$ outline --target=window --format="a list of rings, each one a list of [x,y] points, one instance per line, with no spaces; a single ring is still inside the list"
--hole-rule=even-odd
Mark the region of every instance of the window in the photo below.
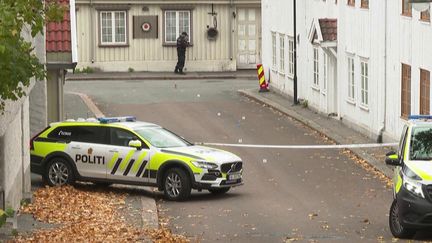
[[[280,35],[279,38],[279,43],[280,47],[279,54],[279,61],[280,65],[279,66],[279,70],[281,73],[285,73],[285,37],[284,35]]]
[[[368,106],[369,102],[368,104],[368,85],[369,87],[368,78],[369,74],[368,67],[368,62],[364,61],[361,61],[361,104],[365,106]]]
[[[314,47],[314,77],[313,81],[314,86],[318,87],[319,85],[319,51],[317,47]]]
[[[408,118],[409,114],[410,116],[411,108],[411,67],[410,65],[402,64],[401,84],[401,116],[404,118]]]
[[[323,56],[323,90],[324,92],[327,88],[327,72],[328,66],[327,61],[328,63],[328,57],[326,53],[324,53]]]
[[[122,146],[128,146],[129,142],[132,140],[136,140],[137,138],[138,137],[128,131],[122,129],[114,128],[110,128],[111,132],[110,131],[111,139],[111,145]]]
[[[412,9],[410,0],[402,0],[402,15],[407,16],[412,16]]]
[[[127,24],[126,11],[100,11],[100,41],[101,45],[127,45]]]
[[[427,22],[430,22],[430,9],[429,9],[425,11],[422,11],[420,16],[420,20]]]
[[[191,13],[190,10],[166,10],[164,13],[164,43],[169,44],[176,44],[177,37],[183,32],[188,33],[190,39],[192,37],[190,21],[191,17]]]
[[[347,0],[347,5],[351,6],[355,6],[355,0]]]
[[[355,98],[355,81],[354,76],[355,78],[354,62],[354,58],[352,57],[348,57],[348,98],[352,100],[356,99]]]
[[[429,115],[430,113],[430,72],[426,70],[420,69],[420,114],[423,115]]]
[[[294,76],[294,40],[291,38],[290,37],[288,41],[289,47],[288,51],[289,57],[288,55],[289,59],[288,63],[289,65],[288,69],[288,73],[290,76]]]
[[[272,66],[275,70],[277,64],[276,53],[276,33],[273,32],[272,35]]]
[[[361,0],[361,8],[365,8],[368,9],[369,7],[369,0]]]

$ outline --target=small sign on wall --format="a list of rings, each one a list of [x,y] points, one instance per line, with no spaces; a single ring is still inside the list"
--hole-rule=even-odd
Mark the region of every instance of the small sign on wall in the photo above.
[[[133,16],[133,38],[136,39],[157,39],[158,37],[158,16]]]

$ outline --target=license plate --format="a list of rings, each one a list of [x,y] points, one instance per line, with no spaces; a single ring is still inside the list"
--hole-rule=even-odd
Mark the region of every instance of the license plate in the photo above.
[[[227,180],[236,180],[241,179],[241,174],[228,174]]]

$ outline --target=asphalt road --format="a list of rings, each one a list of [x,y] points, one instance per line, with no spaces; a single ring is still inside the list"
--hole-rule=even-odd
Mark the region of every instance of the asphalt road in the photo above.
[[[161,196],[157,198],[161,217],[168,221],[168,226],[176,233],[181,233],[203,242],[276,242],[287,241],[326,242],[362,242],[393,241],[388,226],[388,211],[392,200],[391,189],[386,188],[385,184],[366,171],[338,150],[301,150],[234,148],[226,147],[226,149],[240,156],[244,162],[244,186],[233,189],[225,195],[215,196],[205,192],[193,192],[192,197],[186,202],[166,202]],[[247,143],[256,144],[326,144],[324,140],[312,130],[287,117],[237,94],[237,89],[255,87],[257,82],[242,80],[193,80],[187,81],[110,81],[68,82],[65,87],[66,91],[88,93],[106,115],[135,115],[139,119],[159,124],[183,136],[191,142]]]

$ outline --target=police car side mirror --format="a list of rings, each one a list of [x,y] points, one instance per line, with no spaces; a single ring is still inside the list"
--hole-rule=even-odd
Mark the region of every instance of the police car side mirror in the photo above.
[[[142,148],[142,144],[141,141],[137,140],[131,140],[130,142],[129,140],[128,146],[131,147],[135,148],[139,150]]]
[[[392,151],[386,154],[386,158],[385,161],[387,165],[398,166],[402,165],[401,164],[401,162],[396,152]]]

